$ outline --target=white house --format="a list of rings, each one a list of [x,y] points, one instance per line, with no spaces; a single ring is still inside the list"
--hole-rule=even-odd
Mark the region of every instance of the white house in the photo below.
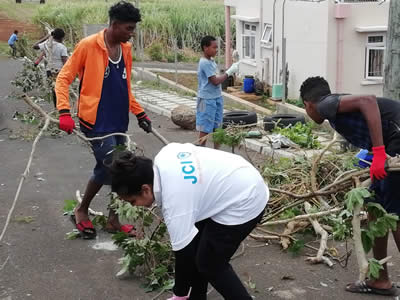
[[[270,85],[282,84],[282,60],[286,61],[289,70],[288,83],[288,98],[295,98],[299,97],[299,89],[301,84],[307,77],[319,75],[327,78],[333,92],[364,93],[382,95],[384,67],[384,57],[387,27],[389,12],[389,1],[375,0],[240,0],[224,0],[227,17],[234,7],[234,15],[231,15],[231,20],[236,22],[236,44],[232,47],[237,49],[241,60],[240,69],[240,75],[256,75]],[[285,47],[282,42],[286,43],[286,51],[282,51]]]

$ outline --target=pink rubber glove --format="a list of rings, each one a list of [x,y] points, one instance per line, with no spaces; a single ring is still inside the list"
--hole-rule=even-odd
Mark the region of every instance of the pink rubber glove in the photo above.
[[[70,114],[68,113],[64,113],[66,114],[61,114],[59,117],[59,128],[69,134],[73,133],[72,132],[74,128],[75,130],[75,123]]]
[[[386,154],[385,150],[385,146],[378,146],[376,147],[372,147],[373,157],[372,163],[370,169],[370,177],[372,181],[376,179],[380,180],[387,176],[387,174],[385,170],[385,163],[387,155]]]
[[[174,295],[173,296],[173,297],[166,299],[169,300],[185,300],[189,299],[189,296],[180,296],[182,297]]]

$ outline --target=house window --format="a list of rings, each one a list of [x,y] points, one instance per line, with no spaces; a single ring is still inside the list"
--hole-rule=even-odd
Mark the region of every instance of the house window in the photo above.
[[[366,73],[365,75],[366,79],[382,79],[384,71],[384,64],[385,42],[385,35],[370,35],[367,37],[366,56]]]
[[[255,40],[257,28],[257,26],[250,23],[244,23],[243,26],[243,33],[242,37],[243,41],[243,57],[249,59],[255,59]]]
[[[267,23],[264,24],[264,29],[263,34],[261,40],[262,45],[266,46],[267,47],[272,47],[272,25]]]

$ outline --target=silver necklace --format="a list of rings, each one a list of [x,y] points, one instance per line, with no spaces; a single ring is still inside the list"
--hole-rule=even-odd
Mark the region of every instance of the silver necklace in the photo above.
[[[110,61],[114,64],[115,64],[117,69],[119,69],[119,65],[121,53],[120,50],[121,52],[121,47],[119,44],[118,47],[119,45],[118,49],[118,53],[117,58],[118,56],[118,62],[114,62],[108,54],[108,56]],[[108,44],[106,39],[106,35],[104,32],[104,39],[105,45],[107,49],[111,49],[111,48]]]

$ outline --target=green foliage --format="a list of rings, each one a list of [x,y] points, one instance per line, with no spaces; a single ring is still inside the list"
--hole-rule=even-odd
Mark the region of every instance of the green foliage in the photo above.
[[[289,138],[293,142],[299,145],[303,148],[310,149],[316,149],[320,148],[320,144],[317,140],[317,136],[313,135],[312,130],[314,125],[310,121],[305,124],[298,122],[294,126],[290,126],[283,128],[276,126],[273,131],[274,133],[278,133]]]
[[[46,86],[46,80],[45,73],[39,68],[34,66],[33,62],[28,59],[24,59],[23,66],[22,70],[17,73],[15,79],[12,83],[15,86],[23,92],[30,92],[37,89],[43,89],[44,86]]]
[[[39,120],[32,111],[28,111],[27,113],[20,113],[17,111],[16,111],[13,117],[14,120],[19,120],[23,123],[34,125],[38,125],[40,121]]]
[[[307,176],[310,168],[311,168],[310,162],[302,158],[297,157],[293,159],[291,158],[280,157],[275,160],[268,160],[262,168],[263,171],[262,174],[267,181],[271,187],[279,186],[283,184],[291,183],[293,179],[292,173],[294,169],[300,168],[305,177]]]
[[[145,0],[140,2],[140,8],[142,16],[142,20],[140,24],[144,42],[144,49],[156,41],[160,41],[163,45],[163,47],[172,46],[172,41],[176,39],[179,48],[192,48],[200,51],[200,39],[206,35],[221,36],[224,40],[225,30],[225,24],[224,7],[223,3],[219,1],[185,0],[163,0],[155,1]],[[103,24],[108,23],[108,9],[112,3],[104,1],[68,1],[54,0],[40,6],[34,19],[36,23],[45,22],[49,24],[53,27],[59,27],[64,29],[67,33],[67,37],[73,45],[82,37],[82,29],[84,24]],[[232,22],[232,36],[235,36],[235,22]]]
[[[305,108],[303,101],[299,98],[297,99],[286,99],[286,102],[290,104],[294,105],[300,108]]]
[[[15,45],[16,45],[17,53],[18,56],[32,58],[36,56],[36,55],[33,49],[32,50],[31,42],[27,37],[26,35],[19,35],[18,38],[18,40]]]
[[[333,226],[333,236],[335,240],[343,241],[352,236],[352,226],[351,221],[352,217],[352,213],[347,210],[343,210],[337,217],[330,217],[330,221],[334,224],[330,225]]]
[[[78,203],[78,201],[74,199],[66,199],[68,200],[64,200],[64,204],[63,211],[65,215],[70,215],[74,214],[74,210]]]
[[[108,220],[108,217],[103,215],[96,215],[92,220],[93,226],[96,227],[105,228],[106,225]]]
[[[345,204],[346,208],[349,212],[353,212],[354,208],[354,206],[358,204],[362,206],[365,198],[370,198],[371,194],[366,188],[360,187],[359,188],[355,188],[351,190],[346,194],[345,199]]]
[[[295,207],[285,210],[282,214],[279,215],[280,220],[281,219],[289,219],[302,214],[302,212],[299,208]]]
[[[379,277],[380,270],[383,270],[383,266],[379,263],[379,261],[373,258],[372,258],[368,260],[369,265],[368,269],[368,273],[367,276],[372,279],[378,279]]]
[[[80,232],[76,229],[73,230],[73,231],[66,233],[66,237],[64,237],[68,240],[72,240],[76,239],[80,237]]]
[[[366,206],[368,213],[374,217],[374,220],[368,222],[368,224],[366,228],[361,229],[361,238],[364,251],[367,253],[372,249],[376,238],[383,237],[387,234],[389,230],[394,230],[397,228],[398,216],[392,214],[388,214],[380,204],[373,202],[369,202]],[[345,199],[346,209],[344,213],[348,216],[353,213],[354,207],[357,205],[362,206],[364,203],[364,199],[370,198],[372,195],[366,188],[360,187],[353,189],[346,194]],[[375,259],[370,259],[369,262],[368,276],[375,279],[379,277],[379,271],[384,267]],[[343,237],[347,235],[346,229],[340,228],[335,230],[337,236]]]
[[[396,230],[398,220],[399,220],[398,216],[392,214],[388,214],[380,204],[371,202],[367,204],[367,209],[368,213],[374,216],[376,218],[372,221],[368,222],[367,229],[362,230],[361,235],[364,250],[368,253],[374,245],[375,238],[379,237],[383,237],[387,234],[389,230]]]
[[[145,234],[143,238],[132,238],[123,232],[113,235],[114,243],[124,251],[124,255],[119,262],[123,267],[118,274],[120,275],[126,272],[133,273],[139,267],[143,267],[146,280],[146,290],[149,291],[160,289],[164,290],[172,288],[172,280],[174,260],[170,244],[166,239],[167,228],[165,224],[159,220],[155,220],[153,215],[149,210],[131,205],[118,199],[114,198],[112,206],[120,218],[134,223],[140,222]]]
[[[288,249],[288,252],[292,254],[293,256],[297,256],[301,254],[301,252],[303,249],[305,245],[305,242],[302,240],[297,240],[293,242],[292,242]]]
[[[19,223],[23,223],[28,224],[34,221],[35,219],[35,217],[31,216],[18,216],[14,218],[13,221]]]
[[[158,42],[154,42],[147,50],[151,59],[154,61],[162,61],[163,59],[163,48],[162,44]]]
[[[218,128],[212,135],[213,142],[223,145],[226,145],[231,147],[232,148],[232,152],[234,152],[234,148],[240,144],[242,142],[246,135],[246,133],[242,130],[238,128],[233,127],[229,127],[226,129]]]
[[[175,62],[175,52],[173,50],[169,50],[165,55],[166,60],[171,63]],[[176,52],[176,58],[178,62],[186,61],[190,60],[190,58],[186,58],[182,51],[178,50]]]

